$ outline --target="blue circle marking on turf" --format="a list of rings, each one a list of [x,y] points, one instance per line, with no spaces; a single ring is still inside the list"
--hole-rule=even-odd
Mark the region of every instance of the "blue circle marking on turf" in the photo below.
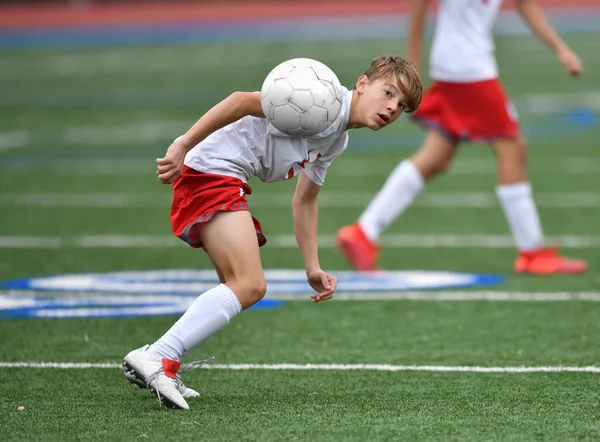
[[[584,107],[577,107],[570,110],[567,114],[567,116],[571,123],[582,126],[594,126],[598,123],[596,114],[594,111]]]
[[[214,270],[153,270],[149,271],[132,271],[97,274],[71,274],[17,279],[0,283],[0,288],[11,292],[0,295],[0,318],[17,317],[72,318],[94,317],[99,318],[182,314],[198,295],[216,286],[219,282]],[[340,271],[332,272],[339,280],[337,291],[341,293],[379,293],[415,290],[429,290],[470,287],[503,283],[504,277],[497,275],[466,273],[443,271],[393,271],[366,273]],[[283,304],[282,298],[286,299],[306,296],[313,292],[306,280],[305,271],[278,269],[265,271],[269,291],[267,298],[260,301],[251,309],[262,309],[277,308]],[[57,296],[51,297],[46,296],[55,292]],[[27,291],[20,296],[17,291]]]

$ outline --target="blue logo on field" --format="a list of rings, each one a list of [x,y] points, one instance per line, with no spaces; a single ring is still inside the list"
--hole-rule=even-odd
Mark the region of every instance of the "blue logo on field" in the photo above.
[[[134,271],[99,274],[71,274],[11,280],[0,284],[0,288],[7,291],[0,293],[0,318],[17,317],[72,318],[93,317],[122,317],[182,314],[198,295],[220,284],[213,270],[157,270],[151,271]],[[359,294],[394,292],[412,290],[432,290],[446,288],[460,288],[503,283],[502,276],[440,271],[393,271],[366,273],[341,271],[332,273],[339,279],[337,292]],[[313,291],[307,282],[305,272],[300,270],[280,270],[265,270],[268,289],[267,297],[255,305],[252,309],[280,307],[284,300],[307,298]]]

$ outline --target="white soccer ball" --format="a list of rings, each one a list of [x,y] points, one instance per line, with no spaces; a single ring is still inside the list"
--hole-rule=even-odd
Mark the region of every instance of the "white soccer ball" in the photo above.
[[[275,67],[268,75],[264,81],[261,90],[261,103],[264,114],[271,124],[282,133],[292,136],[311,136],[322,132],[331,126],[340,113],[342,104],[342,90],[341,85],[336,75],[329,67],[318,61],[306,58],[296,58],[284,62]]]

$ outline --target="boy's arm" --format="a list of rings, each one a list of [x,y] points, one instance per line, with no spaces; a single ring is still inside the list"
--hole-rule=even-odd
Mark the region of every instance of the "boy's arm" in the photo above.
[[[160,158],[156,160],[158,166],[157,173],[159,181],[165,184],[173,182],[181,173],[185,156],[194,146],[216,131],[248,115],[265,118],[262,110],[259,92],[235,92],[213,107],[202,116],[186,133],[171,144],[164,158]]]
[[[410,12],[410,16],[407,54],[409,59],[414,62],[419,70],[421,70],[421,57],[423,32],[426,14],[429,0],[412,0]]]
[[[542,8],[539,4],[537,0],[516,0],[517,9],[532,30],[538,37],[543,42],[551,48],[570,75],[576,76],[582,73],[583,68],[582,63],[578,56],[574,53],[555,31],[547,19]]]
[[[294,222],[294,229],[297,241],[305,267],[309,284],[317,291],[317,294],[312,296],[314,302],[329,299],[333,296],[337,282],[335,278],[323,271],[320,267],[318,255],[317,237],[318,221],[318,194],[320,190],[320,186],[316,184],[304,173],[300,173],[292,203],[292,207]]]

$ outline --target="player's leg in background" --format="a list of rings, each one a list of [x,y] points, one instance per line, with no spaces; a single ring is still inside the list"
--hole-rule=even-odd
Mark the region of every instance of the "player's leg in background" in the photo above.
[[[339,249],[355,268],[360,271],[376,270],[379,251],[377,243],[382,232],[410,206],[416,197],[423,189],[427,182],[447,170],[451,163],[457,148],[457,144],[446,136],[435,130],[429,130],[421,147],[412,157],[400,163],[392,172],[387,179],[384,185],[360,217],[357,223],[341,228],[338,233],[336,243]]]
[[[231,319],[245,309],[259,301],[266,294],[266,283],[261,263],[258,240],[250,212],[246,211],[220,212],[212,220],[201,227],[200,238],[209,256],[225,282],[199,296],[190,306],[181,318],[155,343],[149,349],[150,353],[173,360],[177,360],[214,334],[218,330],[228,324]]]
[[[522,273],[545,274],[555,274],[559,273],[570,274],[584,272],[587,266],[585,262],[562,258],[556,251],[545,248],[542,229],[537,209],[532,194],[532,189],[527,177],[526,163],[527,151],[527,143],[522,137],[497,139],[491,143],[497,159],[497,175],[498,185],[496,191],[519,253],[515,266],[515,271]]]
[[[420,149],[409,159],[403,161],[394,169],[379,192],[359,218],[359,224],[368,239],[373,242],[377,242],[382,232],[410,206],[416,197],[423,189],[426,183],[447,170],[451,163],[457,148],[456,144],[438,131],[429,130]]]
[[[493,141],[492,145],[497,161],[497,180],[498,184],[496,192],[518,249],[522,251],[529,251],[539,249],[544,246],[543,234],[536,206],[533,200],[531,186],[527,179],[526,164],[526,142],[522,137],[516,138],[504,138]]]

